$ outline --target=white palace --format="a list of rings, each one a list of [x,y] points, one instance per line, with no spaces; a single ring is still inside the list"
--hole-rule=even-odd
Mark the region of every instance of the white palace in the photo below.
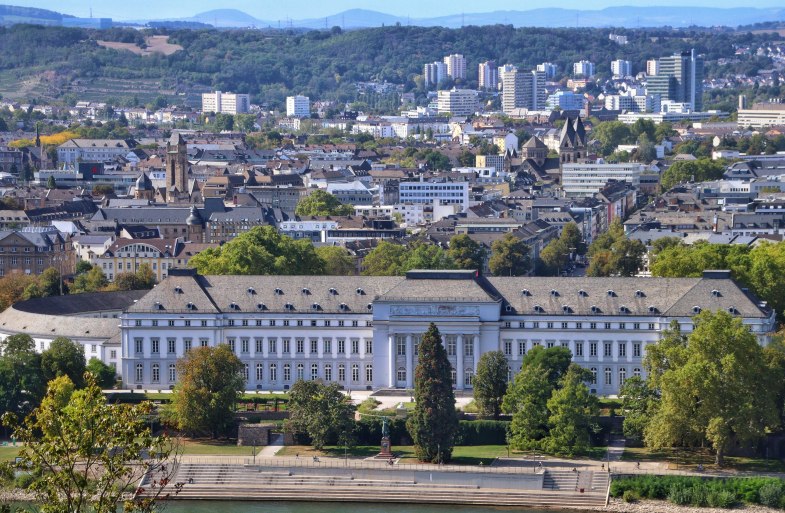
[[[686,333],[692,330],[692,317],[704,309],[723,310],[740,317],[764,345],[775,328],[775,312],[730,279],[728,271],[706,271],[702,278],[582,278],[482,277],[471,271],[411,271],[404,277],[291,276],[201,276],[190,270],[173,270],[170,276],[121,314],[121,372],[125,388],[167,389],[177,382],[175,361],[191,348],[227,343],[244,363],[247,389],[286,390],[298,379],[318,379],[341,384],[345,389],[412,388],[420,338],[432,321],[439,327],[451,363],[453,382],[457,389],[470,389],[480,355],[488,351],[502,350],[510,361],[510,377],[519,370],[523,356],[535,346],[568,346],[575,362],[593,371],[592,390],[601,395],[615,394],[626,378],[644,374],[642,363],[647,344],[655,342],[674,319]]]
[[[419,341],[431,321],[439,327],[452,367],[453,382],[457,389],[470,389],[480,355],[489,351],[502,350],[510,361],[509,377],[519,371],[523,356],[535,346],[570,348],[574,361],[593,371],[592,389],[599,395],[614,395],[627,377],[646,374],[641,363],[648,344],[656,342],[674,319],[686,333],[692,330],[694,316],[702,310],[723,310],[739,317],[764,346],[775,329],[775,312],[729,278],[729,271],[705,271],[702,278],[580,278],[482,277],[471,271],[411,271],[404,277],[324,276],[200,276],[193,270],[171,269],[168,277],[150,291],[82,294],[22,301],[0,313],[0,338],[23,332],[33,337],[38,351],[44,351],[56,336],[65,336],[82,345],[87,359],[96,357],[118,370],[126,389],[169,389],[177,382],[176,361],[191,348],[227,343],[244,363],[247,390],[286,390],[298,379],[316,379],[339,383],[346,389],[412,388]]]

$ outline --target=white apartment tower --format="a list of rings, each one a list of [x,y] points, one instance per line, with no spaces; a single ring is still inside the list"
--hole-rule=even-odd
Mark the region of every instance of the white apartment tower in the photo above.
[[[498,89],[499,81],[499,76],[498,69],[494,61],[485,61],[487,62],[480,63],[478,68],[479,86],[480,89],[490,90],[494,90]]]
[[[290,96],[286,98],[286,111],[287,117],[305,118],[310,117],[310,99],[306,96],[296,95],[298,96]]]
[[[208,113],[206,112],[233,114],[248,113],[250,109],[250,102],[248,94],[222,93],[220,90],[213,93],[202,93],[202,113]]]
[[[659,61],[656,59],[647,60],[646,67],[646,76],[657,76],[659,69]]]
[[[425,64],[423,69],[424,83],[425,87],[436,86],[447,77],[447,66],[444,62],[436,62]]]
[[[546,79],[553,79],[557,72],[558,66],[555,64],[549,62],[545,62],[537,65],[536,70],[539,71],[544,72]]]
[[[595,72],[595,68],[593,62],[582,60],[573,64],[573,75],[576,76],[581,75],[587,78],[594,76]]]
[[[611,70],[614,78],[622,78],[627,77],[632,75],[632,71],[631,62],[627,60],[618,59],[611,62]]]
[[[477,91],[465,89],[458,89],[454,88],[450,90],[442,90],[438,91],[437,107],[440,114],[449,113],[455,116],[469,116],[478,111],[479,105]]]
[[[517,67],[511,64],[505,64],[505,65],[498,67],[498,89],[502,90],[504,86],[505,77],[509,74],[517,71]]]
[[[502,109],[505,114],[513,114],[516,109],[539,110],[545,108],[546,97],[545,82],[545,72],[536,70],[528,71],[513,70],[504,74],[503,82],[502,103]]]
[[[464,56],[460,54],[453,54],[448,56],[444,57],[444,63],[447,67],[447,75],[454,79],[466,80],[466,60]]]

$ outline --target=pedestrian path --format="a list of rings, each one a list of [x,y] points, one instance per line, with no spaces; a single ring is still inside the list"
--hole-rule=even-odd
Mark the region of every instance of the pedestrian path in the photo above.
[[[271,434],[272,440],[271,438],[270,444],[262,448],[256,456],[263,458],[268,457],[274,457],[278,451],[282,449],[284,445],[284,435],[280,433],[275,434]]]

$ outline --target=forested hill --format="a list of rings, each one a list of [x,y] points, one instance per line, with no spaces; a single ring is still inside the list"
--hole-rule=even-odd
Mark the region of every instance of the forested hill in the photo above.
[[[583,59],[594,61],[599,74],[609,74],[610,60],[621,58],[632,61],[634,73],[644,69],[645,60],[693,48],[707,56],[707,76],[729,71],[749,73],[772,65],[767,59],[748,58],[731,69],[719,69],[710,63],[721,57],[734,58],[735,45],[758,45],[771,40],[773,36],[727,31],[613,30],[629,37],[629,45],[619,45],[608,39],[609,29],[578,29],[514,28],[502,25],[453,29],[396,26],[343,32],[339,29],[301,33],[247,30],[189,30],[147,33],[170,34],[170,43],[180,44],[184,49],[168,56],[158,54],[139,56],[130,52],[99,47],[96,39],[139,43],[143,39],[137,30],[115,29],[104,31],[21,25],[0,30],[0,83],[12,76],[19,80],[45,72],[55,72],[49,83],[60,85],[106,78],[129,80],[159,79],[162,85],[181,92],[196,86],[253,94],[252,101],[265,101],[279,107],[288,93],[306,94],[313,98],[350,100],[356,96],[354,82],[373,80],[404,84],[407,91],[416,89],[423,64],[453,53],[463,53],[468,60],[468,86],[476,86],[478,62],[491,59],[498,64],[511,63],[527,68],[545,61],[556,63],[561,70],[571,70],[573,62]]]

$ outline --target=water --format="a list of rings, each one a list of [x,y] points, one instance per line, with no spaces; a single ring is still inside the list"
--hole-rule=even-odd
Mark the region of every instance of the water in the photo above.
[[[404,504],[392,503],[388,504],[370,503],[268,502],[218,501],[172,501],[163,503],[165,513],[326,513],[478,513],[508,511],[514,511],[522,513],[560,513],[556,510],[547,510],[522,508],[469,506],[417,504]],[[571,509],[569,513],[581,513]]]

